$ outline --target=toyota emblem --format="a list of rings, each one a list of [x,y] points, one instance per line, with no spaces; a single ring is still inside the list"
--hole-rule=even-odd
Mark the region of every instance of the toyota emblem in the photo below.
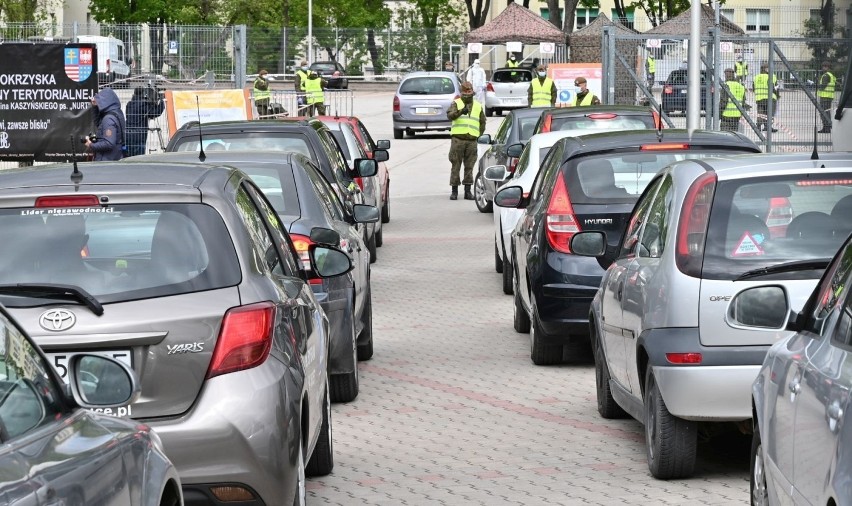
[[[50,309],[41,314],[39,318],[39,324],[43,329],[56,332],[66,330],[74,326],[76,322],[76,316],[72,312],[65,309]]]

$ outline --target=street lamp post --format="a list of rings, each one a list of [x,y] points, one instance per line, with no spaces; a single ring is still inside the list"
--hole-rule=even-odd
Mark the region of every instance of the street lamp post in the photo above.
[[[308,0],[308,52],[307,59],[309,64],[313,63],[312,58],[312,0]]]

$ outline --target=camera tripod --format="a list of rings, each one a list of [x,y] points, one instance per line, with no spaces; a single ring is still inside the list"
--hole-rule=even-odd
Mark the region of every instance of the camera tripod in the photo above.
[[[165,152],[165,145],[159,119],[159,115],[157,118],[154,118],[154,127],[152,127],[149,120],[148,132],[156,132],[158,137],[159,145],[160,152]],[[156,149],[148,149],[149,153],[156,152]]]

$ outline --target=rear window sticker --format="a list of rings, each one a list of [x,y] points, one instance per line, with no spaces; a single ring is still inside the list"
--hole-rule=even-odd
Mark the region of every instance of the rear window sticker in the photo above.
[[[763,241],[764,238],[762,234],[758,234],[752,235],[748,231],[744,232],[737,245],[731,254],[731,257],[736,257],[759,256],[764,254],[764,251],[760,245]]]

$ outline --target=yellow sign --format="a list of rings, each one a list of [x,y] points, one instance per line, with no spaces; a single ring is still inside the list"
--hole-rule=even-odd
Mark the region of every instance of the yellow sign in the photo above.
[[[219,121],[240,120],[252,119],[250,89],[222,90],[170,90],[166,91],[167,107],[167,115],[170,132],[174,132],[184,124],[194,121],[204,123]]]

